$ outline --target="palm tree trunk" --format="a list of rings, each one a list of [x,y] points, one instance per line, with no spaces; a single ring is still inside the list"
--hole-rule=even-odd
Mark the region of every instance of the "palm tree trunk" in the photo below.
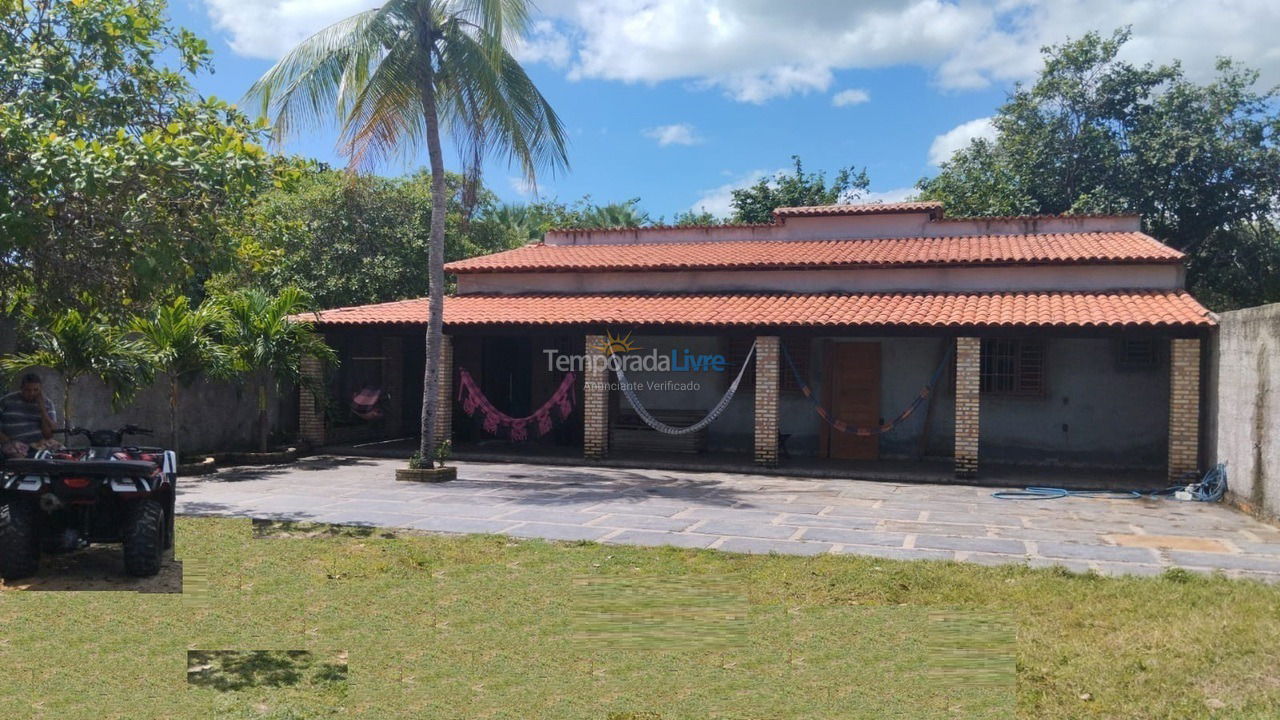
[[[441,410],[438,406],[438,398],[443,319],[443,295],[444,283],[443,260],[446,206],[445,171],[440,141],[434,84],[434,71],[429,59],[421,89],[427,134],[427,141],[431,175],[432,210],[431,214],[428,261],[429,307],[428,327],[425,339],[425,365],[419,453],[424,462],[429,462],[437,442],[435,435],[435,418]],[[430,33],[428,28],[423,33],[429,41]]]
[[[268,423],[267,400],[267,390],[265,381],[260,381],[258,387],[258,420],[259,442],[259,451],[264,453],[268,451]]]
[[[175,455],[180,461],[179,448],[177,414],[179,395],[178,380],[175,376],[170,378],[170,395],[169,399],[170,431],[170,446]]]
[[[67,374],[62,374],[63,386],[63,409],[62,424],[63,428],[70,429],[72,426],[70,413],[71,409],[71,390],[72,380]],[[64,440],[69,440],[69,437],[64,437]]]

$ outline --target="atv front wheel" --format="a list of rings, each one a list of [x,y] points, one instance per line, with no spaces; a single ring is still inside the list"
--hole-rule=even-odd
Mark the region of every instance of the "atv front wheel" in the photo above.
[[[139,500],[132,510],[124,532],[123,553],[126,572],[133,576],[144,577],[156,575],[160,569],[165,536],[165,513],[162,505],[154,500]]]
[[[31,507],[18,501],[0,505],[0,576],[7,580],[24,578],[35,574],[38,570],[39,558],[39,546],[36,525],[36,517]]]

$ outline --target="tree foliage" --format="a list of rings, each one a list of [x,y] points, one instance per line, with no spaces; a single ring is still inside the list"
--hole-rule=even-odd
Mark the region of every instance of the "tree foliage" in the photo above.
[[[690,210],[683,211],[676,214],[671,224],[678,227],[701,226],[714,226],[723,224],[725,222],[713,213],[701,207],[698,211]]]
[[[250,375],[257,389],[258,409],[259,449],[265,452],[268,448],[268,388],[274,385],[277,389],[285,385],[306,385],[307,381],[302,372],[303,358],[313,357],[329,363],[336,361],[336,354],[300,315],[312,307],[307,294],[296,288],[286,288],[274,295],[255,289],[243,290],[217,298],[218,316],[222,324],[220,336],[229,349],[234,367],[239,371]],[[306,387],[314,395],[320,388]]]
[[[1255,90],[1259,74],[1222,58],[1215,79],[1201,85],[1186,78],[1179,64],[1136,66],[1117,59],[1130,34],[1122,29],[1107,37],[1094,33],[1044,50],[1045,65],[1035,83],[1018,87],[993,118],[998,137],[992,142],[976,140],[942,166],[938,175],[918,183],[922,199],[943,200],[950,215],[990,215],[1045,213],[1139,213],[1152,236],[1189,254],[1189,283],[1205,300],[1220,308],[1280,299],[1276,277],[1280,270],[1280,236],[1275,228],[1280,196],[1280,114],[1276,113],[1280,92]]]
[[[240,241],[237,270],[217,278],[212,286],[217,290],[256,285],[274,293],[294,285],[308,294],[317,307],[337,307],[425,296],[430,288],[426,272],[432,207],[430,179],[426,172],[396,179],[321,169],[309,173],[290,188],[264,193],[234,226]],[[461,196],[465,190],[462,176],[449,174],[446,181],[448,195],[445,238],[445,261],[450,261],[508,249],[526,241],[519,231],[489,217],[494,204],[493,195],[481,187],[478,192],[479,216],[467,222]]]
[[[124,305],[165,296],[175,287],[197,287],[203,272],[229,260],[231,248],[219,219],[240,207],[271,179],[275,162],[259,145],[267,129],[223,102],[197,96],[189,83],[194,73],[208,65],[209,51],[203,40],[166,22],[162,0],[79,0],[73,1],[0,2],[0,244],[0,284],[11,291],[16,287],[49,310],[91,296],[103,310],[115,313]]]
[[[519,165],[527,182],[534,183],[539,169],[567,168],[566,136],[558,116],[510,52],[529,27],[529,0],[388,0],[379,7],[364,11],[323,29],[294,48],[253,85],[248,95],[259,100],[264,113],[276,117],[278,132],[287,132],[292,124],[316,124],[335,117],[342,126],[345,150],[354,166],[377,156],[414,154],[425,146],[431,173],[432,209],[428,250],[429,300],[419,455],[434,451],[443,321],[446,191],[446,176],[440,134],[451,131],[455,145],[469,158],[465,196],[468,216],[480,161],[492,151]]]
[[[34,329],[30,338],[30,349],[0,359],[0,368],[8,374],[15,374],[33,368],[46,367],[59,374],[63,384],[63,410],[60,422],[69,428],[72,424],[74,384],[83,377],[96,378],[112,390],[114,404],[118,406],[130,400],[150,377],[151,364],[144,348],[122,328],[99,311],[70,308],[56,313],[48,323],[32,323]],[[91,300],[83,299],[83,304],[91,306]]]
[[[193,308],[187,297],[179,297],[170,302],[160,304],[150,313],[134,317],[128,327],[153,370],[165,373],[169,384],[170,449],[179,452],[179,413],[181,388],[189,387],[200,375],[219,378],[229,377],[234,371],[231,350],[219,341],[218,333],[224,322],[220,307],[210,299]]]
[[[772,221],[772,213],[775,208],[834,204],[852,202],[863,196],[869,187],[869,179],[865,170],[858,170],[851,166],[840,169],[829,185],[824,172],[804,172],[799,156],[792,156],[794,171],[790,173],[780,172],[771,177],[762,178],[755,184],[746,188],[733,190],[731,204],[734,210],[733,221],[741,223],[767,223]]]

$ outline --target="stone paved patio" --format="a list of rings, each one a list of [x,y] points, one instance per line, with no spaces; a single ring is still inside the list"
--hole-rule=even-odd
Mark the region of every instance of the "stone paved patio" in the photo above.
[[[849,553],[897,559],[938,559],[990,564],[1021,563],[1111,574],[1156,574],[1173,565],[1201,572],[1220,570],[1230,576],[1280,580],[1280,530],[1225,506],[1167,500],[1064,499],[1008,502],[991,497],[992,488],[670,471],[459,462],[459,480],[442,484],[396,483],[393,470],[404,461],[361,458],[317,457],[286,467],[223,470],[215,475],[180,481],[179,511],[185,514],[223,515],[398,527],[437,532],[498,533],[521,537],[718,549],[731,552],[804,554]]]

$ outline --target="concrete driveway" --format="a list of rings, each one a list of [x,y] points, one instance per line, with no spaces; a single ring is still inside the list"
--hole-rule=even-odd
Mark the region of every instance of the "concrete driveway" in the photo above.
[[[1065,499],[1013,502],[991,498],[992,488],[713,473],[459,462],[459,480],[446,484],[397,483],[393,470],[405,461],[321,456],[280,467],[223,470],[214,475],[180,481],[179,512],[194,515],[222,515],[397,527],[436,532],[497,533],[521,537],[715,549],[734,552],[803,554],[848,553],[898,559],[939,559],[991,564],[1018,563],[1120,574],[1156,574],[1173,565],[1203,572],[1221,570],[1230,576],[1280,580],[1280,530],[1225,506],[1167,500]]]

